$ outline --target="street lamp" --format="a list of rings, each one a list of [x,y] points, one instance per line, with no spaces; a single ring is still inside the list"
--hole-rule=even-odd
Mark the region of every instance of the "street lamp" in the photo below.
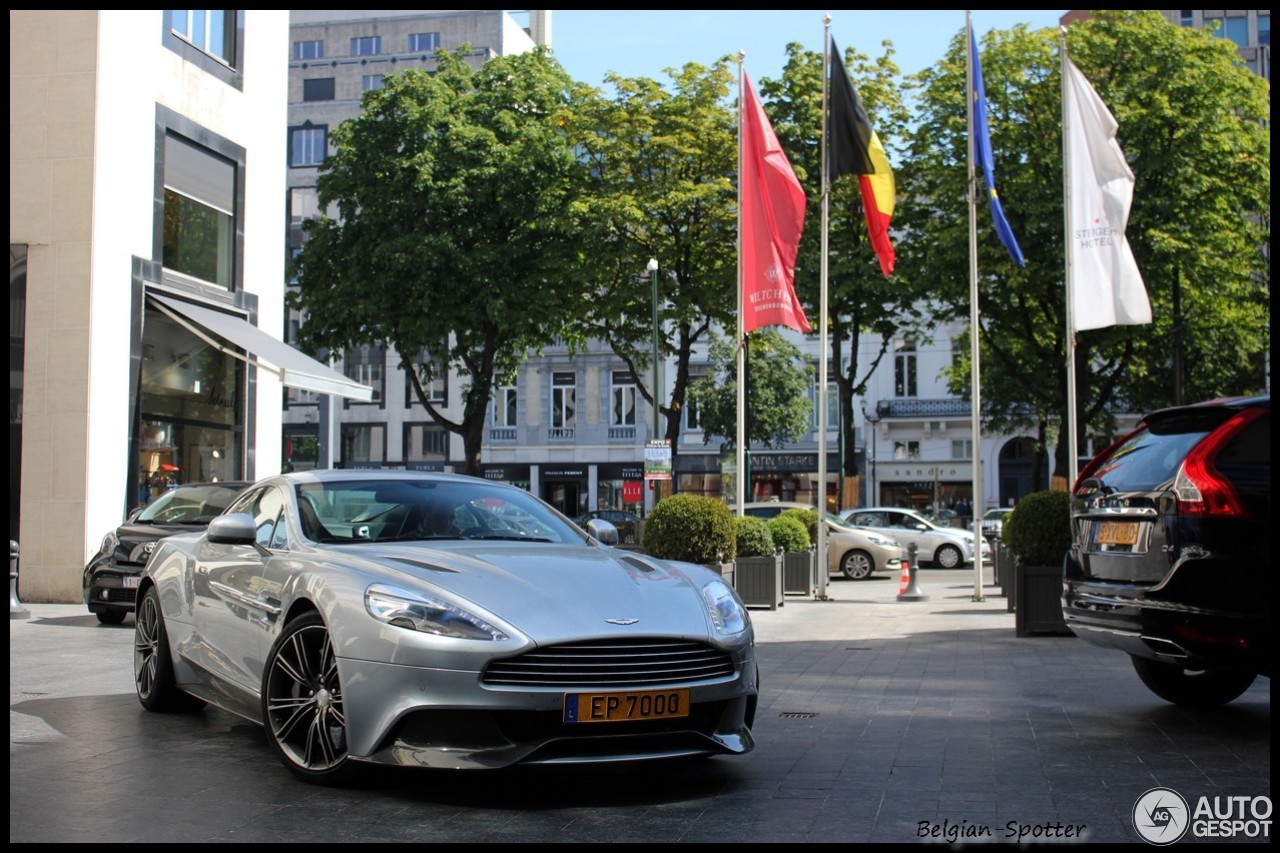
[[[883,419],[877,407],[875,414],[868,411],[865,397],[861,403],[861,409],[866,423],[870,425],[871,451],[870,463],[868,469],[870,480],[868,490],[868,503],[873,506],[878,504],[878,499],[875,492],[875,460],[876,438],[875,427]]]
[[[658,260],[650,257],[646,269],[651,274],[652,290],[652,336],[653,378],[651,387],[653,403],[653,431],[652,436],[655,441],[660,438],[659,383],[659,335],[658,312]]]

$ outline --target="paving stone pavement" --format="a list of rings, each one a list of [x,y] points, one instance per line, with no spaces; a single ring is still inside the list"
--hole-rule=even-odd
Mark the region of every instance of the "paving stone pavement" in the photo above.
[[[899,602],[897,578],[830,582],[830,600],[790,597],[776,610],[753,610],[762,683],[754,752],[744,757],[601,768],[522,768],[481,774],[387,770],[345,790],[318,788],[297,782],[277,763],[258,727],[218,710],[175,716],[147,714],[134,697],[131,668],[132,621],[105,627],[79,605],[24,604],[30,618],[10,620],[10,842],[286,842],[725,843],[941,843],[1142,843],[1132,816],[1137,799],[1154,787],[1171,788],[1194,810],[1202,797],[1220,809],[1243,802],[1270,810],[1270,681],[1263,679],[1225,708],[1197,712],[1166,704],[1144,689],[1125,656],[1064,636],[1015,637],[1014,618],[998,588],[984,578],[982,601],[974,601],[972,571],[921,570],[917,581],[925,600]],[[1226,841],[1269,841],[1247,821]]]

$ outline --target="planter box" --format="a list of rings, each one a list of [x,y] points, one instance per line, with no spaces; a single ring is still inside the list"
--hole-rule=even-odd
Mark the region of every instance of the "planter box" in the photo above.
[[[749,607],[763,607],[773,610],[783,604],[783,559],[777,555],[765,557],[742,557],[735,560],[734,567],[734,585],[744,603]]]
[[[1019,638],[1035,634],[1072,635],[1064,620],[1061,601],[1063,586],[1063,570],[1061,566],[1026,566],[1019,559],[1015,565],[1014,595],[1016,599],[1015,612],[1015,633]]]
[[[811,551],[787,553],[782,556],[783,566],[783,590],[785,594],[810,596],[814,594],[815,586],[814,566],[815,554]]]

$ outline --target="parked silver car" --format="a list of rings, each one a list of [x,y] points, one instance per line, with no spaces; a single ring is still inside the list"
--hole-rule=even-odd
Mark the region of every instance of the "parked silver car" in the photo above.
[[[184,710],[210,703],[263,725],[271,747],[291,773],[308,782],[338,785],[362,765],[380,764],[459,769],[745,753],[752,749],[758,678],[751,621],[738,594],[710,569],[615,549],[616,531],[606,521],[588,521],[591,536],[524,490],[471,477],[415,472],[318,471],[273,476],[247,489],[206,531],[163,539],[145,569],[138,593],[134,666],[137,696],[148,711]]]
[[[828,563],[829,574],[840,574],[852,580],[866,579],[874,572],[879,571],[899,574],[905,552],[893,537],[855,527],[832,513],[826,514]],[[743,510],[745,515],[768,519],[778,516],[787,509],[814,510],[812,506],[798,502],[766,501],[746,503]]]
[[[981,518],[981,534],[987,538],[998,538],[1002,536],[1003,524],[1013,510],[1009,507],[1000,507],[987,510]]]
[[[870,507],[843,511],[841,515],[853,524],[892,536],[907,550],[915,543],[917,551],[917,560],[923,563],[932,563],[944,568],[957,568],[974,561],[975,547],[980,547],[981,561],[990,562],[990,545],[982,538],[980,546],[976,545],[974,532],[956,528],[939,526],[914,510],[894,507]]]

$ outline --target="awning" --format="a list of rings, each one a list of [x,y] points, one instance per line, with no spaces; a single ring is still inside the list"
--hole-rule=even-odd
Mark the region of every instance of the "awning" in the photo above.
[[[186,329],[222,352],[277,375],[285,386],[367,402],[373,400],[373,389],[354,381],[263,331],[240,317],[149,292],[149,296],[156,308]],[[210,337],[209,333],[246,351],[241,353]]]

